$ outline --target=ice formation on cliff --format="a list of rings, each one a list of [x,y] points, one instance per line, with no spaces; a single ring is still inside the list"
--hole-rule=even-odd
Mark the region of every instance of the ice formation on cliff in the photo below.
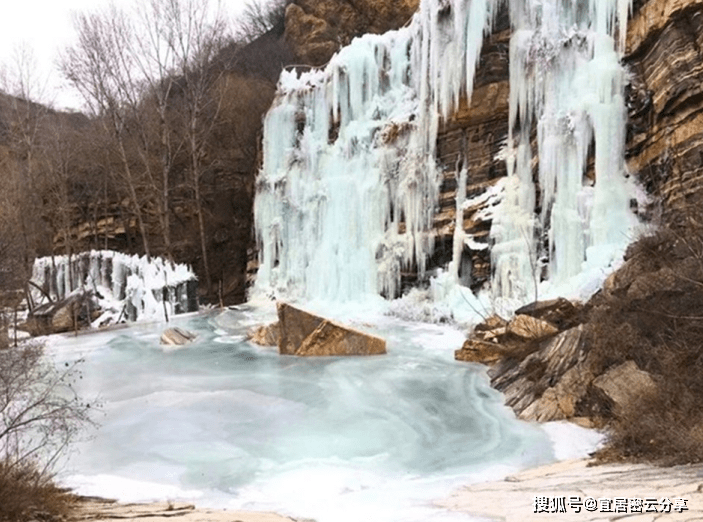
[[[258,177],[255,205],[255,223],[260,259],[257,289],[294,298],[349,301],[371,294],[397,295],[402,269],[413,265],[421,274],[433,249],[432,220],[437,205],[440,174],[434,158],[439,123],[457,107],[460,97],[470,98],[484,34],[489,30],[500,0],[423,0],[411,24],[401,30],[358,38],[332,58],[326,68],[302,73],[284,71],[276,99],[265,121],[263,167]],[[619,60],[625,36],[629,0],[509,0],[513,32],[510,47],[510,131],[506,153],[509,176],[502,185],[501,205],[492,212],[491,253],[494,297],[525,301],[536,296],[539,280],[545,277],[555,284],[565,284],[584,270],[605,268],[628,243],[635,220],[629,208],[632,189],[625,180],[624,153],[625,105],[623,100],[625,79]],[[449,273],[457,281],[464,244],[475,244],[458,226]],[[534,162],[530,141],[535,127],[539,162],[539,198],[532,174]],[[585,178],[588,152],[595,145],[595,183]],[[462,188],[472,173],[459,169]]]
[[[104,250],[87,252],[71,256],[58,256],[38,258],[34,261],[32,281],[54,300],[61,300],[73,292],[81,289],[91,291],[102,297],[103,308],[116,317],[120,315],[129,320],[154,319],[163,319],[165,314],[171,315],[198,310],[196,276],[187,265],[170,263],[162,258],[148,258]],[[43,295],[36,288],[32,291],[35,302],[39,302]]]
[[[333,57],[325,69],[299,74],[293,70],[282,73],[277,98],[265,121],[264,163],[258,179],[255,207],[255,222],[261,262],[257,278],[257,288],[294,297],[352,300],[371,294],[395,295],[399,287],[401,269],[414,263],[421,273],[433,245],[430,229],[439,192],[439,173],[435,163],[435,146],[439,119],[452,111],[462,94],[471,96],[474,72],[485,30],[489,27],[492,14],[490,1],[460,2],[451,8],[445,0],[430,0],[423,3],[410,26],[381,35],[368,35],[357,39]]]
[[[626,182],[624,158],[626,111],[624,99],[625,75],[619,61],[626,31],[629,0],[594,0],[589,3],[533,0],[510,0],[513,31],[510,46],[510,110],[507,166],[510,178],[500,212],[494,217],[491,233],[494,242],[491,257],[494,272],[493,289],[494,296],[525,301],[536,296],[538,282],[546,275],[552,285],[559,286],[589,267],[605,267],[627,247],[635,221],[629,207],[634,188]],[[535,127],[538,163],[539,203],[533,176],[534,165],[531,147],[531,133]],[[585,180],[589,150],[593,145],[595,150],[595,181]],[[542,210],[535,214],[536,205]]]

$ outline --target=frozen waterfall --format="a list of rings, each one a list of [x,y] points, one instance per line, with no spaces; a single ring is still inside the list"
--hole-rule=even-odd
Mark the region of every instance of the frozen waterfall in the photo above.
[[[55,300],[63,299],[73,292],[81,290],[92,290],[101,298],[103,310],[117,317],[122,314],[127,320],[152,319],[163,319],[166,312],[169,316],[198,310],[196,276],[187,265],[170,263],[164,259],[133,256],[107,250],[86,252],[70,256],[57,256],[38,258],[34,261],[32,281],[36,286],[32,292],[33,301],[40,302],[43,293]]]
[[[397,296],[402,269],[412,268],[422,275],[434,246],[431,226],[438,200],[440,177],[435,151],[440,122],[450,116],[462,97],[470,100],[483,39],[501,2],[497,0],[425,0],[410,24],[401,30],[358,38],[334,56],[326,67],[305,72],[285,71],[281,76],[277,97],[265,120],[263,165],[256,184],[255,223],[260,262],[256,288],[261,293],[313,300],[353,301],[371,295]],[[541,279],[562,287],[587,270],[603,271],[619,256],[631,239],[636,219],[628,206],[635,189],[626,179],[624,161],[625,110],[624,95],[625,75],[619,61],[624,44],[629,0],[509,0],[513,33],[510,46],[510,129],[505,152],[508,170],[499,207],[492,212],[491,249],[493,297],[523,302],[537,297]],[[456,275],[465,242],[472,242],[458,226],[450,272]],[[587,177],[589,152],[595,150],[595,176]],[[461,188],[472,173],[461,170]]]
[[[434,158],[439,119],[455,109],[462,94],[469,97],[485,29],[489,28],[493,10],[491,2],[456,3],[455,9],[448,9],[445,1],[431,0],[424,3],[408,27],[381,35],[366,35],[340,51],[324,69],[300,74],[292,70],[282,73],[277,97],[264,123],[264,165],[259,175],[255,205],[255,222],[261,258],[256,287],[265,292],[303,298],[346,301],[380,293],[393,297],[399,289],[401,268],[415,266],[421,274],[433,245],[431,226],[439,191],[439,174]]]
[[[563,285],[584,270],[607,267],[631,241],[636,219],[628,208],[635,189],[625,178],[624,149],[626,114],[624,98],[625,74],[619,62],[626,32],[629,0],[574,2],[511,0],[510,5],[513,30],[510,46],[510,113],[507,161],[509,177],[502,206],[493,220],[491,234],[495,243],[491,255],[494,273],[493,296],[524,301],[537,298],[540,279],[547,278],[553,286]],[[595,180],[586,179],[589,149],[595,145]],[[537,151],[534,157],[531,148],[535,127]],[[538,187],[534,183],[534,159],[538,159],[537,173]]]

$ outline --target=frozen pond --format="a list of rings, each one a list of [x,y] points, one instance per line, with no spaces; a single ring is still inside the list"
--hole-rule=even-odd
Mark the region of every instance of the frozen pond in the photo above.
[[[163,324],[140,325],[108,333],[54,339],[51,344],[54,355],[60,361],[85,356],[80,392],[87,397],[99,396],[104,405],[99,430],[72,455],[60,476],[80,492],[132,501],[160,499],[189,499],[202,506],[270,510],[323,522],[374,521],[467,520],[432,507],[432,501],[445,496],[463,483],[494,478],[516,469],[552,461],[556,457],[552,438],[540,427],[517,421],[490,386],[483,367],[453,361],[453,350],[461,346],[462,334],[452,328],[385,320],[373,330],[388,342],[388,355],[362,358],[300,358],[279,356],[275,350],[255,346],[244,340],[247,328],[261,318],[251,311],[226,311],[182,318],[173,323],[199,333],[195,344],[176,350],[166,350],[158,344]],[[593,437],[579,431],[576,439],[591,444]]]

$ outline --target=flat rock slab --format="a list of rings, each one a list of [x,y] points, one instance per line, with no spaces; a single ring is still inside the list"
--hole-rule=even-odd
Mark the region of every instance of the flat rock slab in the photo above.
[[[292,519],[273,513],[202,509],[197,509],[193,505],[180,502],[166,503],[134,504],[123,504],[97,499],[81,500],[74,514],[68,521],[72,522],[98,520],[105,522],[131,520],[149,522],[169,521],[190,522],[296,522]]]
[[[386,343],[384,339],[356,330],[294,307],[286,303],[279,303],[277,307],[279,322],[279,337],[278,341],[279,353],[283,355],[314,356],[326,356],[377,355],[386,353]]]
[[[436,502],[439,506],[481,517],[509,522],[555,521],[570,520],[582,522],[614,520],[655,521],[703,521],[703,477],[700,473],[700,466],[693,465],[670,467],[658,467],[646,464],[610,464],[589,467],[589,460],[573,460],[524,471],[500,481],[475,484],[458,491],[449,498]],[[688,509],[679,513],[672,508],[670,512],[631,513],[629,509],[627,513],[603,512],[599,503],[597,511],[588,511],[582,507],[579,514],[568,504],[570,496],[580,497],[583,502],[588,496],[594,499],[635,498],[656,498],[657,503],[663,499],[669,499],[673,504],[677,498],[685,498]],[[566,512],[547,512],[535,513],[535,497],[566,497]],[[657,508],[660,512],[662,507],[658,504]]]
[[[161,335],[160,342],[162,345],[173,346],[181,346],[192,342],[197,336],[192,332],[177,327],[173,327],[165,330]]]

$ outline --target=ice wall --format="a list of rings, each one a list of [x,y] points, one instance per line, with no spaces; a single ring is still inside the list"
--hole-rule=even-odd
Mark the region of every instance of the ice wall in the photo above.
[[[86,252],[75,255],[37,258],[34,263],[32,281],[55,300],[59,300],[78,290],[91,290],[101,297],[101,304],[106,311],[118,314],[129,320],[152,319],[163,319],[165,313],[171,315],[198,310],[196,276],[187,265],[171,263],[161,258],[148,258],[104,250]],[[32,292],[33,299],[38,303],[42,298],[42,292],[35,288]]]
[[[636,220],[628,207],[635,188],[625,178],[624,151],[626,112],[624,97],[625,75],[620,63],[625,38],[629,0],[592,0],[588,2],[529,0],[510,0],[510,7],[513,30],[510,46],[510,119],[507,157],[509,177],[501,209],[494,218],[491,233],[494,244],[491,255],[494,273],[493,296],[525,301],[538,297],[540,279],[547,278],[552,286],[567,285],[582,272],[607,267],[631,241]],[[595,180],[585,179],[591,147],[595,148]],[[536,143],[537,151],[531,151],[531,143]]]
[[[260,255],[257,289],[268,293],[311,299],[344,301],[361,299],[368,295],[397,295],[402,268],[412,266],[422,273],[433,244],[431,226],[439,191],[439,174],[435,161],[435,146],[439,119],[454,110],[461,95],[471,96],[474,73],[484,35],[492,16],[492,3],[487,1],[459,2],[427,0],[408,27],[381,35],[366,35],[340,51],[324,69],[307,72],[286,71],[282,74],[276,99],[264,123],[264,166],[259,174],[255,204],[255,226]]]
[[[340,51],[325,68],[304,73],[289,71],[282,73],[277,97],[265,121],[263,166],[258,178],[254,220],[261,261],[255,288],[268,294],[297,298],[348,301],[371,295],[397,296],[402,269],[411,267],[422,273],[433,246],[431,226],[439,192],[439,174],[434,155],[439,122],[450,115],[463,95],[469,99],[483,39],[501,0],[425,0],[409,26],[383,35],[366,35]],[[619,62],[625,36],[629,0],[508,0],[513,29],[510,47],[510,133],[505,153],[509,176],[502,185],[501,205],[492,212],[493,296],[522,303],[537,297],[541,279],[567,286],[581,273],[606,268],[630,241],[635,220],[629,209],[632,187],[626,182],[623,156],[626,111],[623,96],[625,77]],[[468,283],[457,279],[464,244],[471,244],[458,218],[453,257],[449,270],[455,284]],[[585,178],[588,157],[595,148],[595,182]],[[461,166],[459,183],[463,188],[472,175]],[[464,194],[459,194],[457,210],[462,209]]]

